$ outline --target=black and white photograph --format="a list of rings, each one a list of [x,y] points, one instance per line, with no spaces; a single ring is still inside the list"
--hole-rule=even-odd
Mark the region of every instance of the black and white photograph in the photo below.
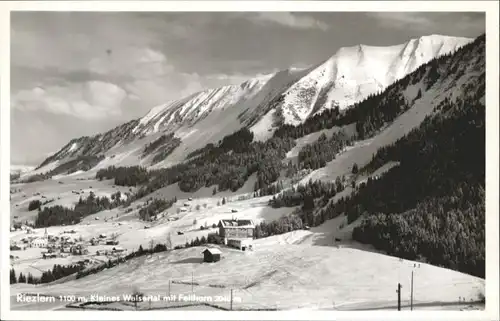
[[[2,135],[8,130],[8,146],[2,146],[1,157],[10,157],[8,190],[2,190],[2,283],[9,312],[41,320],[45,312],[61,313],[57,320],[115,312],[121,317],[145,319],[139,313],[153,312],[168,320],[170,312],[210,317],[212,313],[270,313],[324,313],[360,312],[381,313],[463,313],[462,321],[474,313],[476,320],[498,319],[498,304],[487,295],[498,278],[498,254],[490,254],[499,244],[487,244],[487,235],[498,242],[498,206],[498,175],[486,163],[493,160],[498,171],[498,145],[486,147],[492,133],[498,135],[498,101],[488,99],[487,90],[498,89],[498,61],[490,66],[489,45],[498,46],[498,29],[487,28],[487,21],[498,18],[498,12],[490,12],[485,3],[470,11],[405,11],[403,0],[400,11],[335,11],[335,4],[322,11],[299,10],[290,3],[270,11],[246,5],[246,10],[221,10],[127,10],[117,1],[100,11],[96,0],[77,9],[12,10],[8,12],[9,57],[2,57],[8,100],[2,96],[2,119]]]

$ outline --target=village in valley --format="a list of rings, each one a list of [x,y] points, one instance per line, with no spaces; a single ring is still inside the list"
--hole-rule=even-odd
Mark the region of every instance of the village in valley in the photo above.
[[[113,295],[121,297],[135,289],[145,296],[165,296],[165,291],[171,291],[167,297],[184,297],[184,301],[162,300],[155,302],[133,302],[133,309],[166,308],[184,306],[188,309],[220,309],[286,309],[311,306],[331,307],[331,303],[325,302],[327,288],[341,282],[342,276],[334,270],[329,270],[330,280],[326,282],[329,286],[323,290],[303,292],[309,299],[305,301],[292,292],[268,291],[268,284],[315,284],[320,289],[326,275],[314,270],[347,261],[378,266],[369,273],[377,276],[378,282],[385,282],[386,278],[397,274],[403,284],[407,284],[404,276],[412,270],[411,262],[379,254],[374,248],[352,241],[352,229],[359,223],[347,224],[345,215],[314,228],[306,227],[279,235],[263,237],[260,222],[277,220],[296,211],[297,207],[273,208],[268,206],[273,196],[253,197],[250,187],[253,182],[252,178],[241,189],[214,197],[210,189],[203,189],[194,195],[186,195],[173,185],[152,196],[156,198],[172,195],[180,196],[170,208],[157,212],[146,220],[140,218],[139,211],[152,203],[150,197],[123,207],[86,216],[79,224],[34,228],[33,211],[28,211],[28,204],[43,195],[53,199],[57,192],[46,188],[40,195],[32,190],[40,188],[38,183],[13,185],[12,202],[13,216],[11,230],[11,267],[18,278],[22,275],[25,285],[18,284],[11,289],[18,294],[30,292],[30,284],[38,284],[38,289],[48,295],[78,295],[82,302],[55,302],[56,309],[79,308],[97,308],[103,304],[122,310],[132,307],[126,302],[100,303],[94,307],[88,300],[96,295]],[[475,299],[480,282],[471,289],[469,276],[427,265],[419,269],[421,277],[431,278],[442,284],[442,290],[434,294],[441,296],[447,291],[460,291]],[[72,179],[72,184],[86,185],[91,179],[95,195],[111,195],[115,189],[112,181],[96,181],[86,175],[85,179]],[[155,289],[143,291],[145,280],[130,278],[138,267],[147,276],[147,280],[154,281]],[[57,194],[65,204],[78,201],[78,195],[66,192]],[[102,286],[104,280],[113,277],[114,291]],[[86,289],[80,289],[80,282],[96,284]],[[268,304],[279,297],[288,298],[286,302]],[[344,186],[348,193],[353,185],[347,179]],[[142,256],[146,259],[139,266],[133,267]],[[145,271],[161,271],[158,277]],[[359,182],[367,181],[365,176],[357,176]],[[70,178],[61,178],[63,185],[68,183]],[[21,307],[29,303],[12,303]],[[373,175],[379,177],[383,171],[378,171]],[[459,308],[464,309],[468,305],[460,304]],[[384,290],[389,298],[394,295]],[[353,304],[347,304],[344,308],[349,309]],[[33,196],[23,197],[30,192]],[[231,290],[234,294],[231,302]]]
[[[118,234],[113,233],[109,236],[105,233],[101,233],[88,239],[85,239],[73,229],[62,230],[57,236],[53,233],[48,233],[47,228],[45,228],[43,235],[37,234],[41,229],[34,230],[33,226],[18,223],[14,223],[10,230],[17,237],[13,237],[10,246],[10,251],[15,254],[10,255],[11,262],[14,264],[18,262],[19,258],[15,253],[28,250],[33,256],[40,252],[40,257],[31,257],[32,260],[44,259],[67,258],[71,256],[77,256],[84,259],[77,262],[87,264],[99,261],[98,257],[105,257],[120,258],[127,254],[127,250],[119,246]],[[213,237],[217,242],[243,251],[248,250],[252,250],[252,241],[254,237],[254,233],[255,225],[252,220],[247,220],[237,219],[233,218],[220,220],[217,226],[219,230],[214,233],[208,233],[207,238]],[[221,251],[214,248],[208,248],[204,252],[206,262],[215,262],[220,260]],[[183,231],[177,231],[177,235],[184,235]],[[96,251],[93,253],[89,253],[89,248]],[[162,217],[161,214],[154,219],[156,220]],[[148,229],[150,228],[147,224],[144,228]],[[23,259],[24,262],[30,259]],[[216,228],[215,224],[211,228]],[[205,229],[202,225],[201,230]]]
[[[252,219],[240,218],[238,210],[224,205],[233,198],[225,197],[209,207],[207,199],[197,200],[190,197],[178,201],[168,210],[156,213],[146,221],[139,219],[136,213],[149,202],[136,206],[135,211],[130,211],[131,207],[117,211],[117,215],[93,215],[78,224],[35,228],[35,224],[31,219],[33,211],[19,204],[30,204],[39,199],[48,199],[43,193],[35,192],[28,198],[21,188],[13,188],[11,195],[13,209],[19,215],[13,215],[12,224],[10,228],[10,255],[11,267],[18,275],[31,276],[33,280],[56,265],[78,266],[78,272],[92,269],[113,262],[123,262],[141,246],[147,249],[163,243],[166,250],[188,246],[196,240],[207,246],[198,255],[205,262],[218,262],[224,255],[222,246],[243,251],[252,251],[256,224]],[[80,194],[71,192],[62,197],[65,202],[76,201]],[[210,225],[206,219],[202,224],[200,214],[209,208]],[[221,208],[218,221],[214,220],[211,214],[217,208]],[[137,229],[145,234],[141,237],[137,237]],[[94,189],[91,193],[99,193],[99,189]],[[239,201],[246,198],[240,196]],[[197,217],[191,221],[191,216]],[[185,224],[188,219],[191,224]],[[19,217],[26,219],[22,222]]]
[[[11,232],[22,231],[26,231],[27,236],[23,237],[17,242],[13,241],[10,246],[10,251],[16,251],[25,250],[28,248],[37,248],[42,249],[41,255],[43,259],[55,258],[60,257],[65,258],[71,255],[89,255],[88,246],[106,245],[115,246],[110,250],[96,250],[95,255],[99,256],[102,253],[106,255],[123,253],[126,250],[114,245],[119,245],[115,235],[108,237],[103,233],[86,241],[81,236],[77,235],[74,229],[61,232],[57,235],[50,233],[45,229],[44,236],[34,235],[34,230],[31,226],[21,225],[20,229],[11,228]]]

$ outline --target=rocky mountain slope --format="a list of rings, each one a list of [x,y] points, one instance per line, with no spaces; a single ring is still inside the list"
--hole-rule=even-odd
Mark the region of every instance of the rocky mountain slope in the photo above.
[[[337,53],[321,64],[305,69],[291,69],[249,80],[241,84],[206,90],[173,102],[153,108],[141,119],[133,120],[102,134],[73,139],[59,151],[45,160],[34,173],[45,173],[72,160],[71,166],[65,166],[64,171],[87,170],[96,166],[102,168],[111,165],[123,166],[136,165],[166,167],[185,160],[186,155],[210,143],[216,143],[225,136],[245,127],[250,128],[256,140],[265,140],[271,136],[278,125],[285,124],[297,125],[326,109],[337,107],[342,110],[368,96],[381,91],[395,81],[414,71],[420,66],[434,58],[454,51],[473,39],[432,35],[413,39],[403,44],[386,47],[378,47],[362,45],[338,49]],[[170,146],[168,153],[163,153],[164,159],[157,155],[144,155],[145,146],[159,140]],[[161,135],[175,133],[167,139]],[[163,145],[159,144],[159,151]]]

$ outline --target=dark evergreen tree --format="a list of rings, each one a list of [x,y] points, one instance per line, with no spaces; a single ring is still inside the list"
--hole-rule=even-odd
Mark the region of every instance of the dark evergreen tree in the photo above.
[[[16,274],[14,269],[12,268],[10,271],[10,284],[14,284],[17,283],[17,279]]]
[[[31,211],[36,210],[40,208],[42,204],[40,200],[33,200],[32,202],[31,200],[28,206],[28,210]]]
[[[151,201],[147,204],[147,205],[139,210],[139,215],[142,220],[144,220],[148,221],[153,217],[169,208],[174,204],[176,200],[175,199],[169,200],[155,199]]]
[[[39,211],[35,223],[36,228],[67,224],[76,224],[80,222],[83,217],[105,210],[112,209],[123,205],[127,205],[130,201],[127,196],[127,200],[122,200],[121,195],[119,191],[111,195],[112,200],[111,200],[105,196],[101,197],[96,197],[92,191],[86,199],[80,198],[77,204],[72,208],[68,208],[60,205],[52,206],[53,207],[46,206],[42,209],[39,208]]]

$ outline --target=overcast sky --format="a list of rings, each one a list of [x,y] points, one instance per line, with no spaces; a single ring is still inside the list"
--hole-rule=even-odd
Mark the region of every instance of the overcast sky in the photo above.
[[[11,14],[11,164],[31,165],[40,163],[48,154],[56,151],[73,138],[105,131],[126,121],[143,116],[152,107],[206,88],[241,82],[258,74],[266,74],[290,67],[303,67],[321,62],[334,54],[341,47],[363,44],[370,45],[393,45],[403,43],[412,38],[432,34],[469,37],[476,37],[485,31],[484,15],[474,13],[210,13],[81,13],[16,12]]]

